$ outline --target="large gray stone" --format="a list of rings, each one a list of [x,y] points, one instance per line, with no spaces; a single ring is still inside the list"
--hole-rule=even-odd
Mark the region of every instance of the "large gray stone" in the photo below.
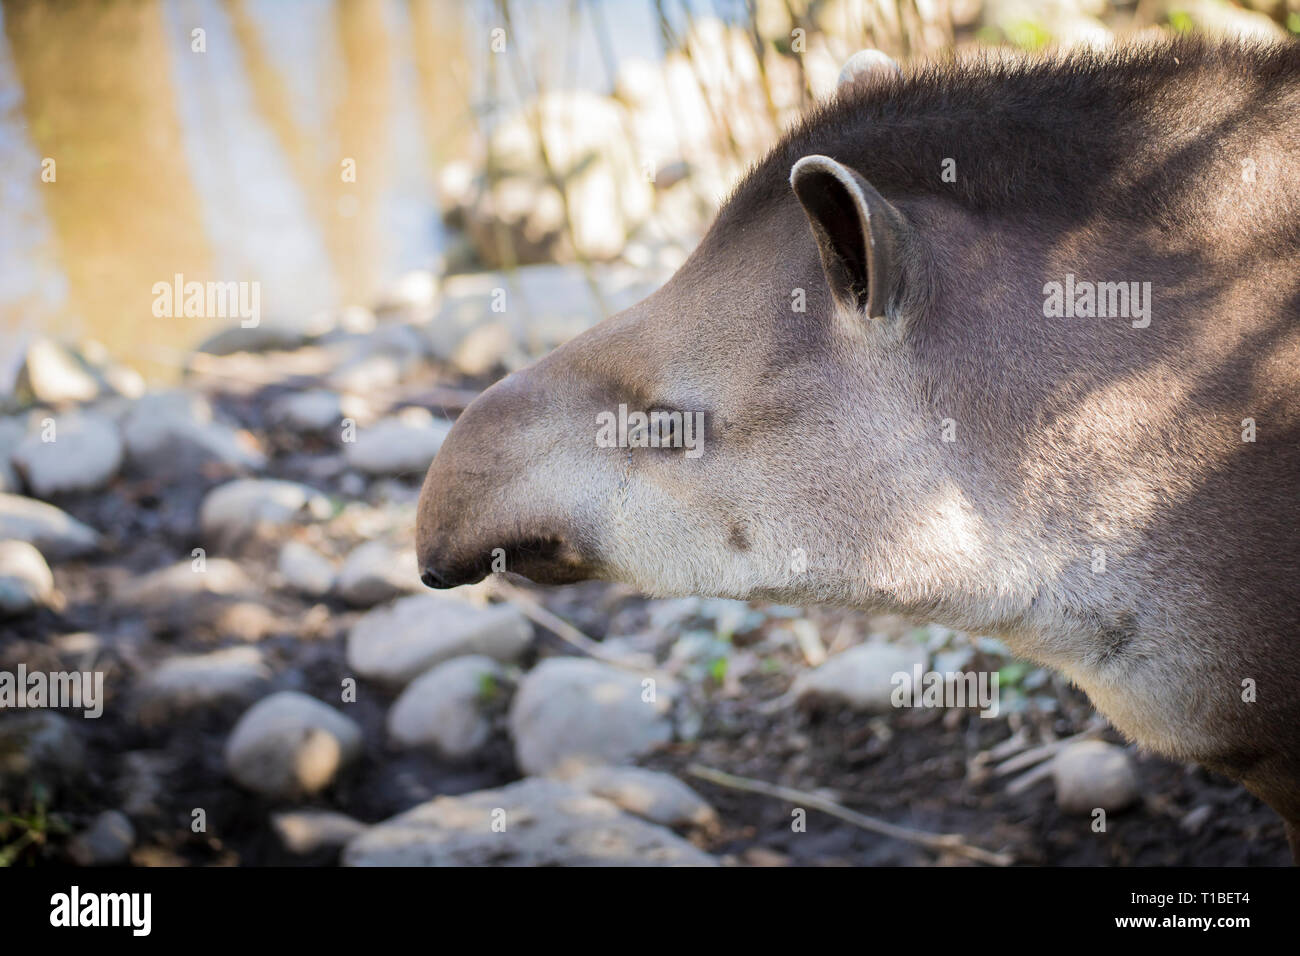
[[[293,350],[305,344],[314,337],[328,330],[329,324],[326,316],[310,316],[301,321],[291,322],[282,320],[260,321],[254,326],[244,326],[242,322],[232,324],[213,333],[197,346],[196,351],[212,355],[225,356],[243,352],[257,352],[277,350]]]
[[[335,579],[334,588],[345,601],[357,607],[370,607],[403,595],[419,592],[423,586],[419,579],[414,551],[397,549],[381,541],[371,541],[358,546],[346,558]]]
[[[277,568],[286,585],[310,597],[322,597],[330,591],[334,584],[336,573],[333,564],[307,544],[294,540],[288,540],[281,548],[278,558]]]
[[[361,754],[362,730],[352,719],[309,695],[283,690],[259,701],[239,719],[225,747],[226,766],[232,777],[245,788],[272,798],[288,798],[314,793],[329,785],[340,769]]]
[[[514,740],[518,766],[528,774],[543,774],[582,765],[626,762],[672,739],[671,707],[673,688],[667,679],[650,673],[631,671],[586,658],[561,657],[544,660],[522,680],[509,714],[509,724]]]
[[[255,593],[256,589],[252,581],[236,562],[222,558],[207,558],[197,567],[194,560],[184,560],[123,583],[114,594],[115,600],[121,604],[137,606],[162,607],[190,601],[203,596],[234,597]]]
[[[337,392],[326,389],[311,389],[287,394],[276,400],[270,407],[269,416],[276,424],[301,432],[322,432],[339,429],[344,416],[342,400]]]
[[[282,527],[304,519],[323,520],[331,516],[332,508],[328,497],[306,485],[281,480],[237,479],[215,488],[206,495],[201,505],[199,515],[202,532],[223,547],[231,547],[263,527]]]
[[[901,672],[912,675],[915,664],[925,665],[927,658],[925,649],[882,643],[870,643],[856,646],[831,657],[818,667],[798,675],[793,686],[793,693],[800,702],[825,702],[846,705],[855,710],[878,714],[889,713],[893,708],[891,697],[895,688],[894,675]]]
[[[325,851],[337,851],[348,842],[366,830],[365,824],[343,814],[331,811],[315,810],[299,810],[272,814],[272,826],[284,847],[290,852],[299,856],[308,856]]]
[[[107,484],[117,473],[123,461],[123,444],[116,425],[111,419],[92,413],[77,412],[52,418],[52,429],[48,434],[43,427],[27,435],[12,453],[12,461],[21,472],[35,495],[44,498],[65,494],[97,490]]]
[[[690,787],[672,775],[637,767],[598,766],[584,769],[566,780],[575,787],[611,801],[624,810],[657,824],[674,827],[697,826],[711,826],[717,822],[717,816],[711,806]]]
[[[260,650],[250,647],[234,647],[197,655],[178,655],[164,660],[142,682],[139,693],[141,710],[148,721],[165,719],[189,710],[232,700],[248,700],[255,696],[269,680],[270,673]]]
[[[515,661],[531,643],[531,629],[526,619],[514,608],[506,604],[482,607],[454,597],[430,593],[403,598],[390,606],[373,610],[356,622],[348,636],[347,659],[350,667],[364,677],[392,684],[404,684],[440,662],[466,654],[480,654],[505,662]]]
[[[1067,813],[1088,814],[1098,808],[1112,813],[1126,808],[1138,799],[1139,794],[1137,778],[1132,761],[1125,749],[1102,741],[1086,740],[1070,744],[1054,758],[1052,768],[1058,806]]]
[[[496,660],[478,654],[461,656],[437,665],[408,685],[389,710],[387,722],[390,739],[403,746],[429,746],[450,759],[463,759],[477,752],[490,738],[492,725],[487,709],[495,694],[502,693],[507,671]]]
[[[530,778],[502,788],[456,797],[440,797],[375,826],[350,842],[344,852],[344,864],[352,866],[716,866],[716,860],[672,832],[621,812],[614,804],[556,780]]]
[[[39,551],[26,541],[4,540],[0,542],[0,617],[25,613],[47,603],[55,591],[53,577],[48,565]]]
[[[108,810],[100,813],[92,820],[89,826],[70,841],[69,853],[80,866],[116,865],[124,863],[135,843],[135,830],[129,818],[119,810]]]
[[[57,561],[86,555],[98,549],[100,542],[97,532],[73,518],[58,508],[38,500],[16,495],[0,494],[0,538],[23,540],[33,544],[48,560]]]
[[[53,404],[90,401],[100,395],[100,384],[79,358],[70,350],[51,340],[42,338],[32,342],[27,352],[23,376],[29,389],[38,402]]]
[[[370,426],[358,429],[354,441],[345,444],[345,453],[348,463],[357,470],[371,475],[410,475],[422,477],[450,430],[452,423],[434,417],[424,408],[407,408],[398,414],[381,420]]]
[[[251,435],[225,423],[215,420],[211,406],[201,395],[181,390],[146,393],[122,420],[122,432],[130,466],[139,472],[155,477],[187,475],[213,464],[236,470],[258,471],[266,465],[266,456]]]

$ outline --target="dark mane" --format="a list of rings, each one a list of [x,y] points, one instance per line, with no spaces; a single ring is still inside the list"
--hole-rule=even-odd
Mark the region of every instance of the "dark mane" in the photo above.
[[[913,67],[901,75],[863,84],[813,110],[740,182],[716,223],[720,231],[755,205],[785,199],[790,168],[803,155],[822,153],[858,170],[889,199],[939,195],[976,213],[1033,209],[1037,215],[1081,217],[1104,211],[1130,220],[1161,212],[1176,196],[1179,185],[1167,165],[1176,160],[1180,176],[1192,176],[1220,162],[1233,137],[1257,135],[1276,126],[1274,113],[1283,103],[1300,109],[1300,42],[1245,44],[1188,38],[1034,57],[989,57]],[[956,183],[942,181],[943,160],[956,160]]]

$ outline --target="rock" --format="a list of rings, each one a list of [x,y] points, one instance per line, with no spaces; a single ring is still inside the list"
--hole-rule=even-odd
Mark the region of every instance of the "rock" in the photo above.
[[[277,569],[287,585],[295,590],[312,597],[321,597],[328,593],[334,585],[335,571],[333,564],[309,546],[296,540],[289,540],[283,545],[279,553]]]
[[[124,863],[135,843],[136,835],[130,819],[118,810],[108,810],[97,815],[88,828],[73,838],[69,845],[69,853],[77,864],[82,866],[113,865]]]
[[[47,709],[7,713],[0,712],[0,794],[20,795],[32,785],[38,784],[53,792],[78,778],[83,772],[85,761],[85,748],[71,720]]]
[[[345,601],[357,607],[371,607],[402,595],[419,592],[423,586],[419,580],[414,553],[408,550],[397,550],[381,541],[372,541],[359,546],[348,555],[335,580],[334,588]]]
[[[47,498],[57,495],[97,490],[107,484],[117,473],[123,461],[123,444],[113,420],[91,413],[72,413],[53,420],[52,440],[46,441],[45,429],[26,436],[13,452],[12,461],[25,477],[28,485],[38,497]]]
[[[418,315],[426,314],[436,305],[438,294],[438,277],[432,271],[421,269],[406,272],[396,278],[380,297],[379,309],[385,312],[400,312]]]
[[[718,817],[712,807],[690,787],[672,775],[637,767],[619,767],[602,766],[583,769],[566,781],[579,789],[611,801],[622,809],[651,822],[672,827],[698,826],[705,827],[715,825]]]
[[[261,602],[244,600],[226,603],[215,615],[214,624],[218,632],[222,637],[251,643],[259,641],[281,630],[281,620]]]
[[[485,376],[500,367],[507,367],[513,355],[518,354],[515,334],[509,323],[503,320],[481,324],[469,331],[456,348],[451,358],[452,364],[468,376]]]
[[[348,866],[579,866],[716,865],[716,860],[668,830],[623,813],[613,804],[555,780],[532,777],[499,789],[481,791],[463,796],[437,798],[370,828],[347,845],[342,860]]]
[[[159,608],[183,602],[188,603],[202,596],[230,597],[255,593],[255,585],[236,562],[222,558],[204,559],[200,571],[193,560],[184,560],[126,582],[117,588],[113,599],[125,605]]]
[[[371,426],[358,430],[355,441],[347,443],[345,453],[350,466],[366,474],[408,474],[422,478],[451,428],[451,424],[443,419],[435,419],[427,410],[420,408],[407,408],[397,415],[383,419]]]
[[[100,542],[98,533],[52,505],[29,498],[16,495],[0,494],[0,538],[24,540],[35,546],[48,560],[57,561],[83,556],[98,549]]]
[[[102,386],[102,390],[106,390],[121,398],[136,399],[142,396],[146,390],[145,379],[135,370],[114,360],[107,347],[101,343],[91,340],[83,343],[82,356]]]
[[[0,617],[25,613],[47,603],[54,594],[54,583],[52,574],[44,558],[36,548],[24,541],[6,540],[0,542]]]
[[[393,356],[384,354],[364,354],[340,363],[338,367],[330,373],[327,379],[330,385],[344,392],[363,395],[397,385],[402,379],[407,370],[403,362]]]
[[[30,391],[38,402],[53,404],[91,401],[100,394],[100,387],[95,377],[72,351],[48,339],[36,339],[28,348],[23,376]]]
[[[348,634],[347,663],[362,676],[392,684],[405,684],[442,661],[468,654],[481,654],[503,662],[513,662],[529,647],[532,635],[528,621],[514,608],[505,604],[482,607],[443,594],[428,593],[404,598],[387,607],[374,610],[359,619]]]
[[[388,321],[362,333],[348,333],[340,329],[322,341],[322,345],[334,360],[334,369],[328,376],[329,380],[370,358],[382,356],[393,360],[398,376],[403,376],[417,369],[420,364],[430,356],[428,339],[422,328],[403,321]],[[344,388],[348,393],[355,390]]]
[[[338,851],[349,841],[366,830],[366,826],[358,821],[343,814],[329,811],[301,810],[272,814],[272,826],[284,847],[290,852],[299,856],[309,856],[325,851]]]
[[[11,455],[25,437],[28,428],[20,418],[11,417],[0,419],[0,493],[12,494],[22,492],[21,480],[12,464]]]
[[[268,415],[273,423],[301,432],[323,432],[339,428],[344,417],[342,398],[338,393],[327,389],[311,389],[304,391],[290,393],[276,400],[270,407]]]
[[[480,655],[464,655],[435,666],[408,685],[389,710],[387,724],[390,738],[405,747],[430,746],[449,759],[463,759],[478,751],[491,736],[492,724],[486,708],[506,679],[506,671],[496,660]]]
[[[1137,778],[1131,759],[1123,748],[1102,741],[1086,740],[1070,744],[1054,758],[1052,768],[1058,806],[1066,813],[1090,814],[1097,808],[1114,813],[1129,806],[1138,798]]]
[[[250,647],[234,647],[197,655],[174,656],[165,660],[146,677],[141,686],[141,709],[150,721],[163,719],[182,712],[226,701],[252,699],[269,680],[270,672],[260,651]]]
[[[870,643],[856,646],[831,657],[818,667],[799,674],[791,691],[800,703],[824,702],[847,705],[853,710],[877,714],[889,713],[893,708],[891,698],[895,686],[893,675],[903,671],[911,677],[915,663],[925,666],[927,655],[923,649],[882,643]]]
[[[293,691],[283,691],[266,697],[253,706],[239,720],[225,746],[225,762],[230,775],[246,789],[274,798],[289,798],[314,793],[329,785],[342,767],[360,755],[362,739],[361,729],[354,721],[315,698]]]
[[[146,394],[140,399],[122,421],[122,432],[130,468],[152,477],[190,475],[209,465],[216,465],[235,470],[259,470],[266,466],[266,458],[253,436],[234,427],[214,420],[211,405],[198,394],[178,390]]]
[[[238,479],[219,486],[208,493],[201,504],[199,517],[202,531],[224,547],[231,547],[263,527],[285,526],[304,517],[320,520],[330,517],[332,510],[329,498],[308,486],[289,481],[249,479]]]
[[[209,336],[196,348],[197,352],[220,356],[232,355],[239,352],[284,351],[296,349],[328,330],[329,324],[324,315],[312,315],[305,322],[298,324],[281,321],[261,321],[256,326],[246,327],[238,323],[219,330]]]
[[[581,269],[569,265],[547,264],[519,268],[509,278],[498,272],[468,273],[447,278],[443,302],[435,319],[424,328],[431,352],[440,359],[451,362],[467,374],[482,374],[500,365],[513,369],[565,342],[600,320],[604,316]],[[593,265],[593,273],[603,298],[613,312],[628,307],[652,292],[668,276],[622,266]],[[493,302],[504,293],[507,312],[492,311]]]
[[[511,707],[509,721],[519,767],[528,774],[543,774],[584,764],[618,763],[645,753],[673,737],[670,716],[672,689],[663,679],[656,679],[653,702],[643,700],[643,682],[652,676],[618,668],[598,661],[580,658],[561,657],[544,660],[523,679]]]

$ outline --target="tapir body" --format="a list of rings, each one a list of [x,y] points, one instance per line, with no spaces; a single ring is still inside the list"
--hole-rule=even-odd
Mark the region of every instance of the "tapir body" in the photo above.
[[[592,577],[622,580],[653,594],[708,594],[890,611],[1004,639],[1017,654],[1063,671],[1132,740],[1174,758],[1199,761],[1242,782],[1285,817],[1294,850],[1300,829],[1300,205],[1300,46],[1240,47],[1181,41],[1118,51],[879,72],[850,83],[784,138],[742,181],[693,255],[660,291],[488,389],[461,415],[428,473],[420,502],[416,547],[427,584],[447,587],[480,579],[503,557],[506,569],[555,584]],[[598,442],[601,420],[621,408],[700,416],[699,454],[674,446],[676,419],[649,445],[640,433]]]

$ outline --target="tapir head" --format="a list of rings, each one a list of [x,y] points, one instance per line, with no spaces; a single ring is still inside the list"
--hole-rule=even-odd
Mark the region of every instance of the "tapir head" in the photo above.
[[[489,388],[462,413],[428,472],[419,504],[417,549],[423,581],[431,587],[454,587],[504,569],[547,584],[599,578],[628,582],[649,593],[861,603],[894,592],[888,555],[899,547],[914,549],[925,533],[902,504],[916,500],[915,484],[933,480],[933,441],[917,441],[933,427],[926,376],[918,374],[909,338],[931,300],[931,249],[906,206],[889,202],[855,168],[824,155],[791,155],[787,140],[742,183],[694,254],[661,290]],[[843,95],[858,93],[898,67],[878,55],[851,61],[840,81]]]
[[[859,590],[861,570],[843,555],[860,554],[865,563],[886,532],[869,519],[907,496],[898,483],[906,440],[921,426],[923,383],[915,380],[904,354],[909,328],[926,301],[927,257],[924,241],[905,215],[853,170],[823,155],[802,156],[778,184],[750,182],[723,212],[696,252],[661,290],[487,389],[462,413],[427,473],[419,505],[417,548],[423,581],[431,587],[454,587],[503,569],[547,584],[599,578],[623,581],[655,594],[695,593],[804,600],[846,599]]]

